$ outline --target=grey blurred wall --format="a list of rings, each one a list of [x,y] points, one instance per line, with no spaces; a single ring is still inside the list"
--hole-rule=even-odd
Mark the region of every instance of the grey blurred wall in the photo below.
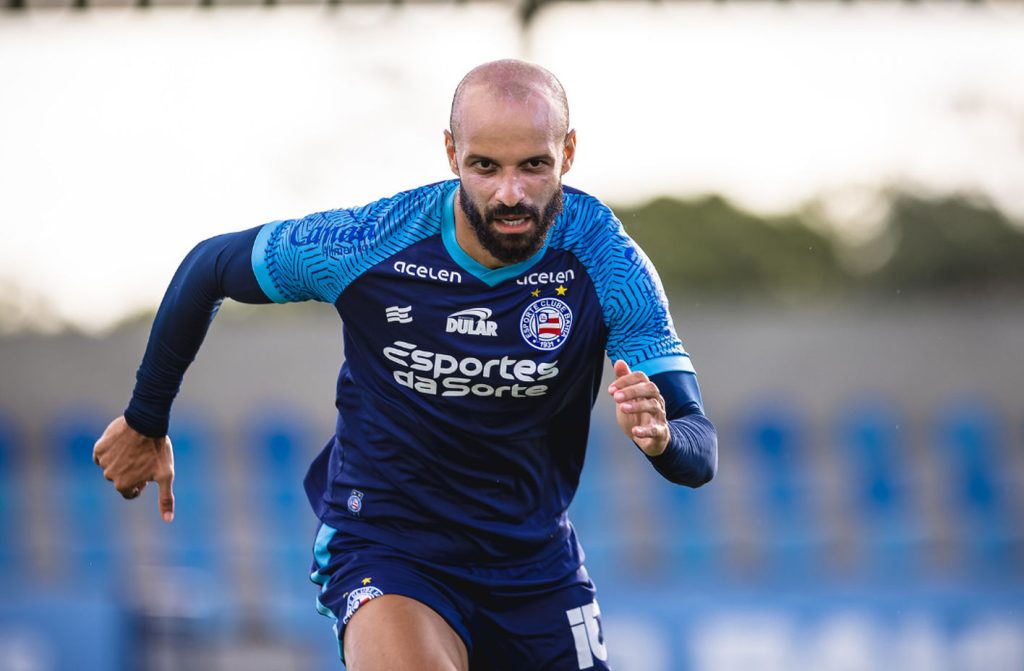
[[[981,394],[1018,420],[1024,411],[1024,302],[1015,300],[967,300],[944,302],[904,299],[885,303],[782,305],[700,303],[675,299],[672,306],[676,326],[695,362],[710,416],[726,424],[748,403],[770,397],[794,403],[811,416],[826,417],[854,396],[874,392],[892,398],[910,415],[924,415],[954,394]],[[334,383],[342,357],[340,320],[329,305],[296,305],[250,308],[228,305],[216,319],[197,360],[186,377],[178,403],[202,406],[228,422],[241,418],[254,403],[270,398],[294,403],[322,422],[325,435],[332,429]],[[117,414],[128,400],[148,333],[148,322],[138,322],[98,338],[72,333],[49,336],[26,334],[0,337],[0,406],[22,424],[39,429],[56,411],[82,405]]]

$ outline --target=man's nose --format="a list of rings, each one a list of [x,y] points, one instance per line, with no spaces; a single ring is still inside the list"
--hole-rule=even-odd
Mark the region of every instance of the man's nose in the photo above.
[[[499,187],[496,194],[496,199],[502,204],[508,207],[513,207],[519,204],[524,198],[524,194],[521,181],[516,173],[510,172],[500,177]]]

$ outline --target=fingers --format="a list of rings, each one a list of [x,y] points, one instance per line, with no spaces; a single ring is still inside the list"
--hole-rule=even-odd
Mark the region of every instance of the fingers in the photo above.
[[[625,388],[615,389],[612,393],[614,400],[620,403],[637,399],[656,399],[661,397],[659,389],[654,383],[647,381],[637,382]]]
[[[638,371],[630,371],[629,366],[622,360],[617,360],[614,365],[614,371],[616,378],[608,388],[609,393],[614,395],[616,391],[624,389],[639,383],[645,383],[650,381],[645,373]]]
[[[144,490],[148,481],[157,481],[160,490],[158,499],[162,518],[169,523],[174,518],[174,499],[172,485],[174,472],[172,446],[169,438],[155,439],[146,437],[129,428],[122,416],[110,423],[93,448],[93,460],[102,470],[104,478],[113,483],[114,487],[124,498],[129,500],[138,498]]]
[[[669,439],[669,429],[667,424],[665,400],[657,386],[641,371],[632,371],[624,360],[617,360],[614,364],[615,379],[607,390],[616,404],[616,415],[621,428],[648,456],[656,456],[664,451]]]
[[[669,439],[668,428],[664,423],[652,423],[650,424],[644,424],[633,427],[632,434],[635,439],[648,439],[656,441],[665,440]]]
[[[129,500],[137,498],[142,492],[146,485],[145,481],[144,483],[120,489],[118,489],[119,492],[124,498]]]
[[[174,517],[173,471],[173,470],[167,474],[162,476],[156,481],[159,488],[159,507],[163,521],[169,523],[173,521]]]
[[[118,417],[111,421],[105,429],[103,433],[98,440],[94,443],[93,452],[93,460],[96,465],[101,465],[101,461],[102,455],[105,451],[111,439],[110,437],[118,428],[119,422],[123,422],[123,418]]]
[[[664,416],[665,409],[662,401],[658,398],[641,398],[636,400],[622,402],[618,404],[618,409],[622,412],[628,414],[638,414],[647,413],[658,416]]]
[[[612,396],[617,405],[619,411],[628,414],[639,414],[648,413],[658,417],[664,417],[665,407],[664,400],[656,384],[650,381],[646,374],[640,371],[632,372],[622,359],[615,362],[614,369],[617,379],[609,386],[608,391]]]

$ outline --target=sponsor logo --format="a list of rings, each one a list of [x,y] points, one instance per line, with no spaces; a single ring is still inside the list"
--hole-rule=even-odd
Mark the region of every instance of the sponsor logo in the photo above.
[[[544,351],[554,350],[563,344],[570,332],[573,320],[573,313],[567,304],[556,298],[542,298],[531,303],[524,311],[520,320],[520,328],[523,339],[533,348]]]
[[[462,277],[458,271],[443,269],[437,270],[432,267],[403,261],[396,261],[393,265],[393,269],[400,274],[443,282],[454,283],[462,283]]]
[[[410,323],[414,320],[410,315],[412,307],[410,306],[403,307],[395,306],[391,306],[386,308],[387,323],[400,323],[405,324]]]
[[[446,333],[458,333],[468,335],[491,336],[497,336],[497,323],[489,320],[492,314],[490,308],[470,308],[449,315],[446,321]]]
[[[377,587],[370,585],[357,588],[348,594],[346,612],[342,622],[343,624],[347,624],[356,611],[364,604],[369,601],[383,595],[383,592]]]
[[[540,363],[527,359],[514,359],[508,356],[492,359],[483,359],[472,357],[460,357],[419,349],[416,344],[396,340],[392,345],[383,349],[384,357],[401,368],[393,372],[394,379],[401,385],[423,394],[450,397],[461,397],[466,395],[522,398],[546,395],[548,385],[534,383],[552,379],[558,375],[557,361]]]
[[[358,516],[362,508],[362,500],[364,495],[360,490],[353,489],[347,500],[347,506],[351,513]]]
[[[516,280],[516,284],[525,286],[530,285],[536,285],[554,283],[563,284],[576,278],[573,269],[556,272],[538,272],[530,273]]]
[[[290,243],[297,246],[319,246],[329,254],[338,255],[365,248],[374,237],[376,226],[374,221],[351,225],[340,225],[330,222],[321,215],[310,221],[301,221],[291,227],[288,234]]]

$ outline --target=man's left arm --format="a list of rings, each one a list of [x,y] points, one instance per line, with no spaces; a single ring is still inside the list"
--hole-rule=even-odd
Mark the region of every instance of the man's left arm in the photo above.
[[[675,483],[696,488],[708,482],[715,476],[717,468],[717,434],[714,426],[704,414],[699,388],[694,373],[679,371],[660,372],[649,377],[642,371],[631,371],[625,361],[617,360],[614,367],[616,378],[608,390],[616,406],[616,418],[624,433],[642,450],[656,470],[665,478]]]
[[[694,366],[675,330],[666,295],[657,272],[646,255],[627,234],[614,214],[599,202],[583,199],[595,209],[586,211],[591,218],[571,250],[588,268],[601,304],[607,331],[606,352],[614,363],[615,379],[608,390],[616,404],[616,418],[623,431],[647,456],[657,471],[673,483],[697,487],[711,480],[717,469],[717,436],[714,427],[704,414]]]

